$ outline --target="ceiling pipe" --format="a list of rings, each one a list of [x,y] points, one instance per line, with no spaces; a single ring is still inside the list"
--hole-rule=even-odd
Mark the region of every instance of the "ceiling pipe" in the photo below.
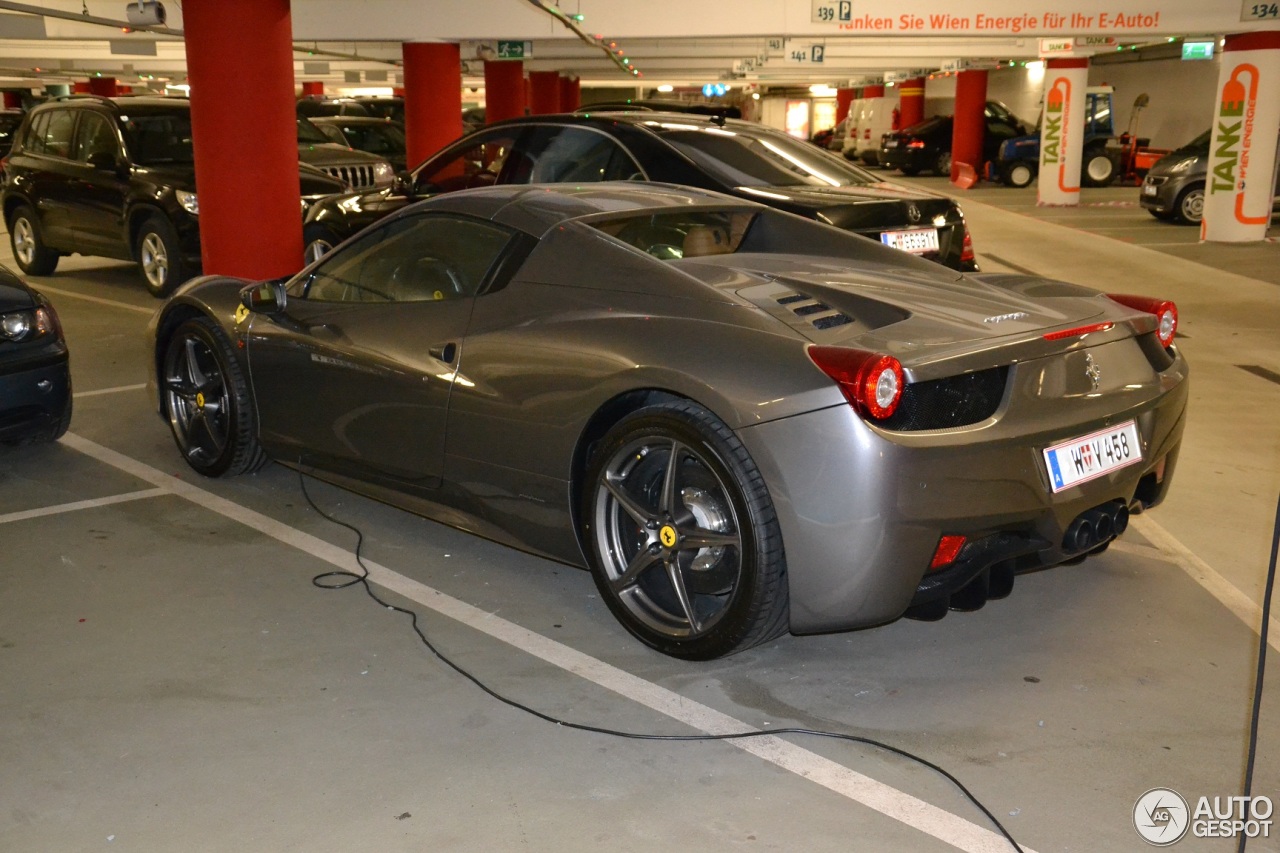
[[[632,77],[638,76],[631,66],[627,65],[624,60],[606,45],[592,37],[579,26],[578,21],[561,10],[557,5],[545,3],[540,0],[526,0],[532,5],[560,21],[563,25],[574,33],[585,43],[600,50],[622,71]]]
[[[159,25],[135,25],[126,20],[119,20],[94,16],[88,14],[47,8],[28,4],[0,0],[0,9],[45,17],[49,17],[115,28],[130,31],[146,31],[171,36],[182,37],[182,31]]]

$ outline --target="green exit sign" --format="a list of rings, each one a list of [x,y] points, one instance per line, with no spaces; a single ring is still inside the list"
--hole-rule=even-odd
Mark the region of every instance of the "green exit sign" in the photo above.
[[[523,41],[498,41],[496,51],[498,59],[516,60],[530,58],[532,54],[531,43]]]
[[[1184,42],[1182,46],[1182,60],[1209,60],[1213,58],[1214,52],[1214,41],[1206,41],[1204,42]]]

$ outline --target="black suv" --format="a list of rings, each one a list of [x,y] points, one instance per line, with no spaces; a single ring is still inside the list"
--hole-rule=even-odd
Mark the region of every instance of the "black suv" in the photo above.
[[[197,198],[188,100],[179,98],[78,96],[56,100],[34,108],[16,133],[13,148],[4,162],[4,188],[0,198],[15,260],[28,275],[53,274],[61,254],[75,253],[137,261],[149,292],[162,297],[201,267]],[[304,164],[300,164],[304,210],[317,199],[351,186]]]

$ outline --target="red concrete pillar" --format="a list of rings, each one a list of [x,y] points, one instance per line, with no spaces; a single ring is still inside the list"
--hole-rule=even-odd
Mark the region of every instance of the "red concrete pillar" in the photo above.
[[[963,70],[958,73],[953,126],[951,179],[956,180],[961,163],[966,164],[981,176],[983,170],[983,150],[986,130],[984,113],[989,73],[985,70]]]
[[[519,61],[485,61],[484,66],[486,97],[486,124],[505,119],[523,116],[525,112],[525,83],[523,75],[523,63]]]
[[[3,104],[5,109],[20,109],[22,105],[21,93],[10,91],[3,92],[4,100]]]
[[[1213,123],[1201,233],[1201,239],[1216,242],[1262,241],[1266,238],[1270,222],[1276,163],[1275,145],[1280,124],[1280,30],[1228,35],[1225,40],[1213,109]]]
[[[302,95],[307,96],[324,96],[324,85],[323,81],[304,81],[302,84]]]
[[[861,94],[861,98],[883,97],[885,93],[885,86],[882,84],[864,86]]]
[[[72,94],[86,94],[91,92],[90,83],[87,81],[73,81],[72,86]]]
[[[534,71],[529,74],[530,86],[530,113],[536,115],[555,113],[562,111],[560,100],[560,80],[558,72],[552,71]]]
[[[900,126],[905,128],[924,120],[925,77],[907,79],[898,85],[900,101]]]
[[[201,237],[204,272],[263,279],[288,275],[302,266],[302,247],[290,0],[187,0],[183,8]],[[253,81],[253,98],[226,97],[227,68]]]
[[[411,168],[462,134],[462,86],[459,44],[453,43],[407,43],[402,46],[404,62],[405,100],[405,121],[407,141],[407,161]]]
[[[848,116],[851,104],[855,98],[855,90],[851,88],[837,88],[836,99],[837,108],[836,115],[836,123],[838,124]]]
[[[94,77],[89,79],[88,84],[89,92],[104,97],[115,97],[118,93],[115,77]]]
[[[567,112],[572,112],[580,107],[580,79],[576,77],[560,77],[560,110]]]

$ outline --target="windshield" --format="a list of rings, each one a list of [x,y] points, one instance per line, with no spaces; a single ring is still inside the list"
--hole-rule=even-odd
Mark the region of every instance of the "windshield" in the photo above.
[[[131,160],[138,165],[150,165],[194,162],[190,116],[189,111],[182,109],[160,113],[120,115],[119,123]]]
[[[329,143],[333,141],[328,137],[306,118],[297,117],[297,141],[301,144],[312,144]]]
[[[718,180],[732,187],[783,187],[805,185],[826,187],[861,186],[880,183],[875,176],[826,151],[782,133],[774,133],[762,128],[740,127],[711,127],[673,122],[647,121],[643,124],[658,134]]]

